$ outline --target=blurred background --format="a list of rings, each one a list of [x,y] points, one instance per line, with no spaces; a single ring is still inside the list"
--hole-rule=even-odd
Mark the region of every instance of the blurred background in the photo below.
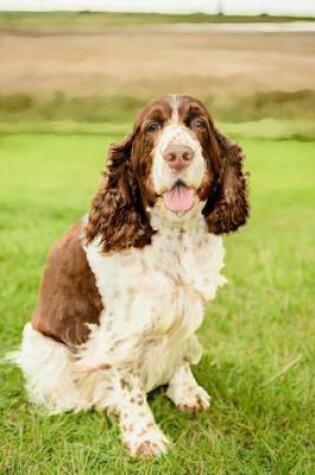
[[[120,140],[131,129],[135,116],[146,101],[161,94],[180,93],[194,95],[206,103],[219,128],[239,142],[246,154],[246,167],[251,173],[250,187],[251,217],[247,226],[234,235],[224,238],[227,252],[225,273],[230,281],[210,306],[200,335],[206,354],[196,369],[198,380],[212,394],[214,403],[209,414],[189,421],[175,411],[159,393],[151,402],[159,423],[175,442],[171,456],[150,466],[130,461],[123,455],[116,426],[99,414],[40,419],[27,404],[20,373],[10,366],[0,366],[2,386],[0,397],[0,472],[6,474],[173,474],[314,474],[315,347],[314,289],[315,183],[314,145],[315,135],[315,4],[313,0],[258,0],[132,0],[0,0],[0,332],[3,352],[19,345],[22,330],[35,305],[40,277],[49,248],[87,209],[98,184],[109,144]]]
[[[271,119],[263,124],[273,134],[287,125],[291,133],[289,119],[303,119],[302,129],[296,122],[295,132],[308,135],[314,131],[310,124],[315,114],[315,89],[314,38],[315,24],[307,15],[315,15],[315,3],[306,0],[295,3],[283,0],[278,2],[241,0],[237,2],[213,0],[160,1],[157,8],[154,3],[142,0],[130,1],[45,1],[45,9],[82,9],[78,12],[15,13],[5,12],[5,8],[30,9],[41,9],[42,2],[27,0],[0,0],[3,10],[0,16],[1,48],[0,53],[0,118],[2,122],[18,121],[21,128],[24,121],[46,125],[49,129],[52,121],[73,121],[77,123],[114,124],[132,120],[135,114],[147,99],[169,92],[186,93],[198,96],[205,101],[216,118],[224,122],[240,123]],[[167,14],[153,14],[153,10],[171,12]],[[102,7],[107,12],[93,12]],[[115,9],[121,13],[109,12]]]

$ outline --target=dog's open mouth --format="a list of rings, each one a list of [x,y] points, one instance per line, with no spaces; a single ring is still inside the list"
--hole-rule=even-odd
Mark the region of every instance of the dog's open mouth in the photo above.
[[[186,186],[185,183],[180,180],[178,180],[172,188],[168,191],[163,194],[164,202],[165,206],[170,210],[174,212],[185,212],[192,208],[194,201],[195,190]]]

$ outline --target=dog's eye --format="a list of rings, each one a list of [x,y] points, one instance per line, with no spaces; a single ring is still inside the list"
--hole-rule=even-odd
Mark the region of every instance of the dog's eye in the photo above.
[[[160,124],[158,122],[154,121],[153,121],[149,123],[146,128],[146,132],[150,133],[154,133],[158,131],[160,128]]]
[[[194,119],[193,119],[191,123],[192,127],[197,128],[205,128],[206,125],[204,120],[200,118],[196,118]]]

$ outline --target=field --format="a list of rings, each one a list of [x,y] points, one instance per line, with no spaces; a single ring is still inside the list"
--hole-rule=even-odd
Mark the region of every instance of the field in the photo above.
[[[314,32],[297,33],[291,32],[276,33],[211,31],[204,24],[150,24],[152,17],[140,17],[143,24],[135,24],[123,17],[125,25],[106,24],[108,17],[91,15],[69,16],[12,16],[10,22],[4,14],[0,18],[0,121],[35,121],[69,120],[93,122],[131,120],[143,102],[161,94],[170,93],[188,93],[204,99],[214,115],[222,120],[235,122],[261,119],[267,117],[287,119],[297,115],[305,119],[314,118],[315,102],[314,80],[315,72],[314,45]]]
[[[249,225],[237,235],[226,238],[227,251],[226,268],[229,283],[208,308],[206,320],[200,332],[206,355],[195,371],[198,379],[214,397],[210,412],[194,418],[179,413],[159,390],[152,396],[151,403],[158,422],[174,442],[170,455],[155,462],[132,462],[125,456],[119,442],[116,421],[98,413],[44,417],[26,402],[20,371],[9,366],[1,368],[1,442],[0,473],[9,474],[163,474],[311,474],[315,463],[314,392],[314,355],[315,335],[313,290],[314,280],[314,171],[312,142],[241,139],[247,154],[247,167],[251,172],[252,218]],[[4,352],[18,345],[23,325],[28,319],[34,305],[41,271],[48,248],[54,240],[85,212],[99,178],[99,172],[104,160],[104,146],[118,137],[95,135],[43,135],[8,135],[1,138],[1,255],[1,339]]]
[[[194,370],[198,380],[213,397],[211,410],[195,418],[181,413],[165,398],[162,388],[150,395],[150,403],[159,424],[173,442],[170,454],[155,461],[132,461],[125,455],[120,443],[116,419],[96,412],[48,417],[28,404],[20,371],[6,363],[0,364],[0,474],[9,475],[213,475],[313,475],[315,471],[315,334],[314,289],[315,282],[314,147],[315,128],[314,33],[233,33],[208,30],[206,23],[227,21],[225,17],[185,16],[192,25],[183,30],[183,17],[130,15],[59,14],[0,14],[0,315],[1,357],[19,345],[22,330],[34,307],[41,273],[49,247],[86,211],[99,180],[109,143],[119,140],[129,129],[136,113],[147,99],[167,92],[183,92],[195,95],[205,101],[222,129],[239,141],[247,154],[246,167],[250,171],[252,215],[248,225],[235,235],[225,238],[227,251],[225,273],[230,282],[208,307],[206,320],[199,332],[205,351],[202,361]],[[247,22],[247,18],[229,18],[238,22]],[[272,20],[261,16],[254,21]]]

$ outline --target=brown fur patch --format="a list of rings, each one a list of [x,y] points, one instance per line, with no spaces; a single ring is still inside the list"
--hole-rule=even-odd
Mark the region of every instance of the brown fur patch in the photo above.
[[[210,232],[216,234],[229,233],[234,231],[246,223],[249,213],[247,181],[247,175],[243,169],[244,153],[238,144],[226,137],[215,128],[213,118],[206,109],[202,102],[188,96],[180,96],[179,103],[179,115],[181,122],[194,131],[202,147],[203,154],[206,159],[208,171],[198,191],[200,199],[207,200],[203,212]],[[194,129],[193,122],[194,118],[203,119],[204,127]]]
[[[33,328],[44,334],[70,346],[78,346],[87,340],[89,333],[87,323],[99,324],[99,318],[103,307],[99,293],[95,284],[95,278],[88,264],[85,253],[81,246],[80,235],[82,231],[82,224],[78,223],[67,232],[52,248],[49,254],[46,267],[43,276],[37,305],[31,321]]]
[[[154,232],[150,224],[146,209],[148,205],[153,206],[157,198],[151,183],[152,151],[155,145],[156,137],[146,133],[146,128],[149,122],[154,120],[160,123],[161,127],[171,118],[172,110],[169,97],[165,96],[146,105],[139,115],[134,125],[133,132],[120,143],[112,146],[109,151],[107,164],[103,180],[91,206],[86,233],[87,243],[91,242],[96,236],[100,236],[102,240],[102,247],[104,252],[116,252],[132,247],[141,248],[151,243],[151,238]]]

